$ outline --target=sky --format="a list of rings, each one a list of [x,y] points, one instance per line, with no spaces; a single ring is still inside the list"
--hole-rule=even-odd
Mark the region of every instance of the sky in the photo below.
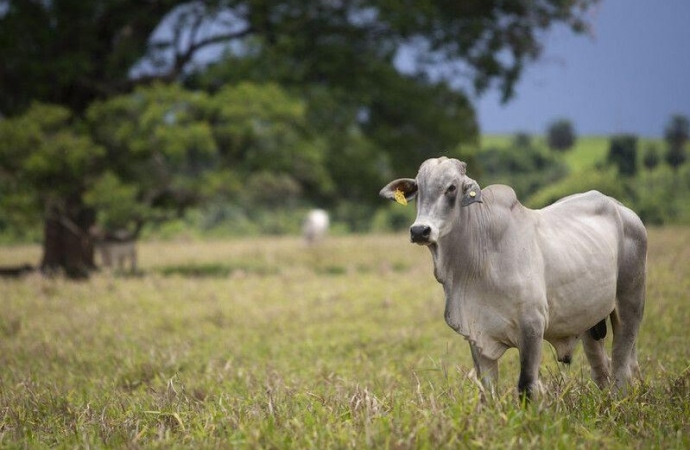
[[[559,117],[572,121],[577,135],[608,135],[616,133],[632,133],[646,137],[662,137],[666,125],[673,114],[683,114],[690,118],[690,0],[603,0],[593,13],[593,36],[576,35],[564,28],[555,28],[545,36],[543,56],[526,69],[516,88],[516,95],[508,104],[501,105],[499,92],[493,91],[475,100],[481,133],[502,134],[522,131],[534,134],[543,134],[550,123]]]

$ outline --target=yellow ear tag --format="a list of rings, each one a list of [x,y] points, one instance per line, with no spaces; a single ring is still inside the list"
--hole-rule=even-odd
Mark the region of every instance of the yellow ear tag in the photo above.
[[[469,195],[471,196],[469,197],[474,197],[472,198],[476,197],[476,192],[474,191],[470,191]]]
[[[404,194],[400,189],[396,189],[394,196],[395,200],[400,204],[405,206],[408,203]]]

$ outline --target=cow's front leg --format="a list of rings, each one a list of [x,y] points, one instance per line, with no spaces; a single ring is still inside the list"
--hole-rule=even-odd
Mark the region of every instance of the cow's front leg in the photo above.
[[[482,355],[477,347],[472,343],[470,343],[470,347],[476,374],[484,389],[483,394],[483,398],[493,398],[495,393],[495,387],[498,381],[498,361],[493,359],[488,358]]]
[[[520,373],[518,383],[518,391],[521,397],[528,401],[533,399],[535,394],[538,390],[538,378],[541,359],[542,344],[544,329],[543,321],[539,320],[531,320],[522,323],[519,346],[520,360]]]

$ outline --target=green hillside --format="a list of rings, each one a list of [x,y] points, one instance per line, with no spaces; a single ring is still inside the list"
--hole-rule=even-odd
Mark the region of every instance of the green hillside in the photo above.
[[[573,148],[563,153],[564,160],[572,172],[578,172],[585,169],[593,167],[599,162],[603,162],[606,158],[609,142],[609,136],[582,136],[577,139]],[[491,148],[507,149],[513,141],[515,135],[505,134],[492,134],[481,137],[481,151]],[[534,145],[548,151],[545,139],[541,136],[533,136],[532,141]]]
[[[481,147],[477,156],[479,179],[485,185],[497,183],[507,184],[514,188],[521,202],[533,208],[543,207],[567,195],[594,189],[616,198],[634,210],[649,224],[690,223],[690,202],[687,195],[690,190],[690,164],[686,163],[675,171],[665,161],[666,143],[661,139],[637,138],[637,173],[633,176],[621,176],[616,165],[607,164],[611,136],[579,136],[573,147],[565,152],[554,152],[549,149],[543,136],[533,136],[525,141],[517,142],[516,135],[486,135],[481,138]],[[656,147],[659,162],[652,170],[646,168],[643,163],[644,155],[650,146]]]
[[[599,163],[605,162],[609,145],[610,136],[594,135],[578,137],[573,148],[563,153],[563,158],[572,173],[576,173],[586,169],[593,168]],[[515,138],[513,134],[490,134],[482,136],[481,141],[481,148],[480,152],[490,148],[508,149]],[[665,145],[662,139],[639,138],[638,143],[638,160],[641,160],[644,150],[651,144],[656,145],[659,149],[663,149]],[[545,150],[548,150],[544,136],[536,135],[531,138],[534,145]]]
[[[585,136],[578,139],[572,149],[564,153],[564,158],[569,167],[572,172],[579,172],[586,169],[594,167],[597,163],[605,161],[609,142],[609,138],[605,136]]]

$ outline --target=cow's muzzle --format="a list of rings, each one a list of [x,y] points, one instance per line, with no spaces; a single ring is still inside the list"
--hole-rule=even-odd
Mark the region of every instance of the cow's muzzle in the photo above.
[[[412,243],[423,244],[430,244],[431,227],[427,225],[413,225],[410,229],[410,235]]]

